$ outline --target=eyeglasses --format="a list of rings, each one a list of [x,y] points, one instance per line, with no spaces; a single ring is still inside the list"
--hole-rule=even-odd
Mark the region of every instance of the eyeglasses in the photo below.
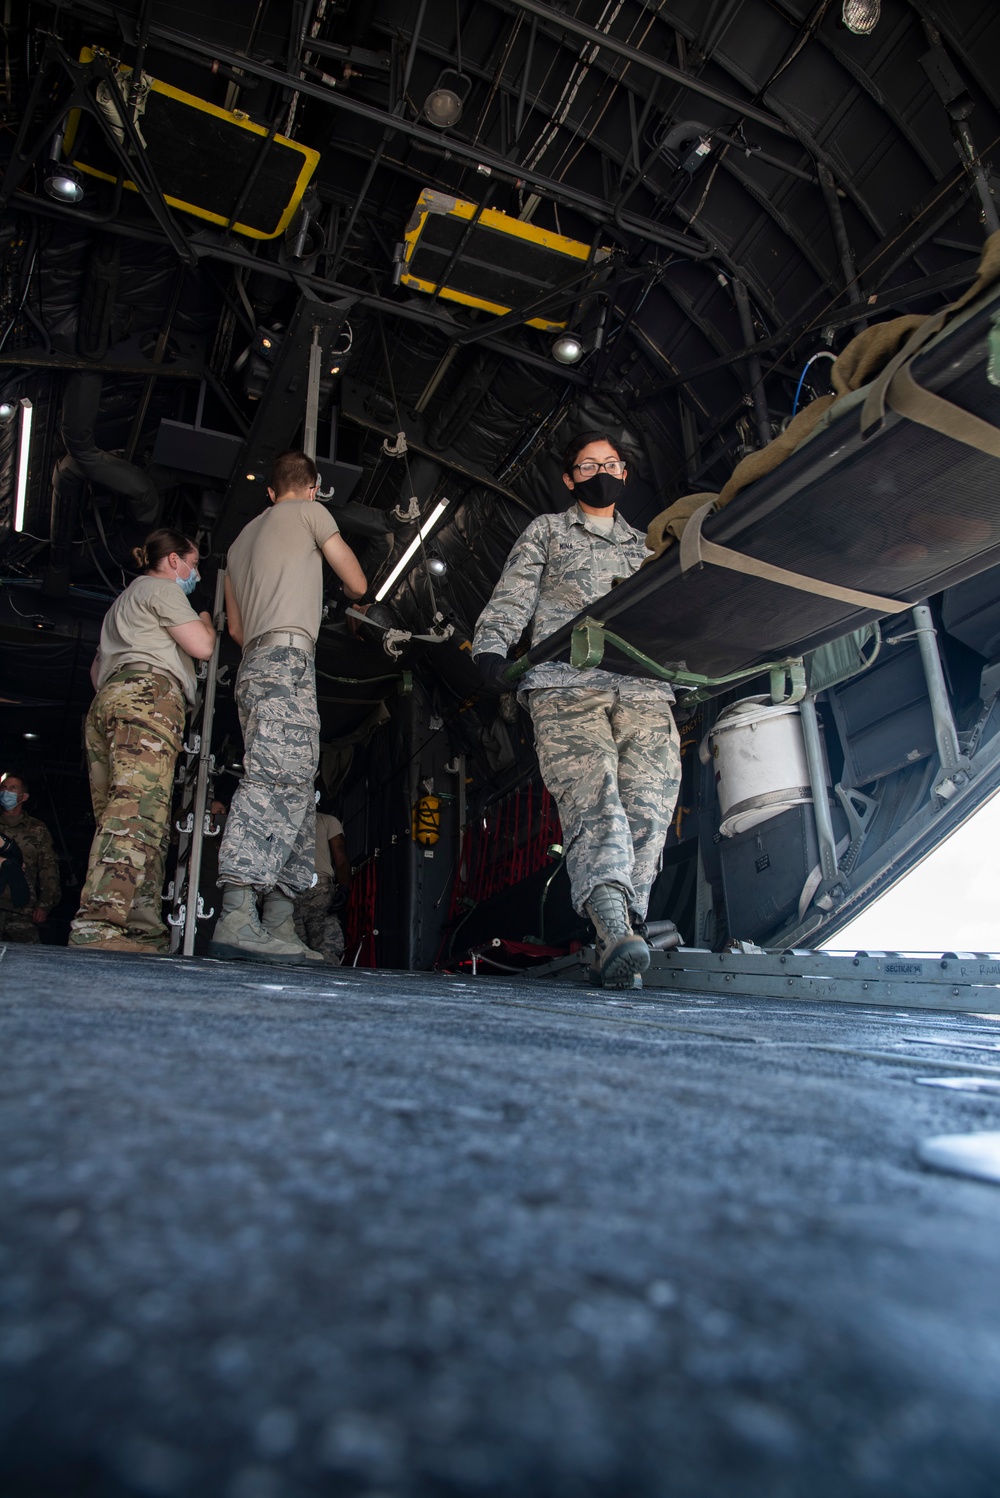
[[[584,479],[592,477],[602,470],[617,478],[621,478],[625,470],[625,463],[617,458],[598,463],[592,460],[587,460],[579,464],[573,465],[574,471],[578,472]]]

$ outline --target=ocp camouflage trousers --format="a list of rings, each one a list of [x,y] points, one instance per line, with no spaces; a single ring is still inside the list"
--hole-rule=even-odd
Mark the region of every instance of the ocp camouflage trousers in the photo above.
[[[70,944],[83,945],[124,935],[165,947],[166,930],[161,917],[163,873],[174,772],[183,737],[185,706],[181,688],[166,676],[143,667],[120,673],[101,689],[90,708],[85,725],[85,745],[96,828],[79,909],[71,927]]]
[[[669,702],[652,694],[628,696],[628,689],[566,686],[531,690],[529,701],[541,774],[558,807],[574,908],[580,913],[596,885],[615,882],[627,890],[631,910],[644,918],[652,885],[657,874],[680,783],[679,738]]]
[[[345,942],[343,928],[338,916],[329,910],[334,881],[328,874],[318,874],[316,886],[295,896],[293,919],[297,935],[311,949],[320,953],[329,964],[338,965],[342,964]]]
[[[244,741],[244,773],[233,798],[219,853],[219,884],[248,885],[261,892],[277,887],[291,897],[313,886],[315,858],[315,782],[319,751],[319,718],[316,703],[314,666],[310,653],[291,646],[260,646],[245,653],[237,678],[236,699]]]
[[[29,908],[23,911],[0,910],[0,941],[16,943],[40,943],[39,928],[33,923]]]

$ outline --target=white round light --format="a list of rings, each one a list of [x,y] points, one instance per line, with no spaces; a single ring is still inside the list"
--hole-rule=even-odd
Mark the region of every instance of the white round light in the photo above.
[[[557,336],[552,345],[552,357],[558,362],[565,365],[571,365],[579,362],[583,354],[583,345],[581,340],[576,334],[565,332]]]
[[[79,173],[74,167],[60,166],[52,167],[44,182],[45,192],[58,201],[69,204],[79,204],[84,198],[84,187]]]
[[[462,113],[463,101],[457,93],[448,88],[438,87],[429,94],[423,106],[423,113],[428,122],[439,128],[447,128],[457,123]]]
[[[846,28],[854,34],[864,36],[870,35],[880,19],[881,0],[844,0],[842,11],[842,19]]]

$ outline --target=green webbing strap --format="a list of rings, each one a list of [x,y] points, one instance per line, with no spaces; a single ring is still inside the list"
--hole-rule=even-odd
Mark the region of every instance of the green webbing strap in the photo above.
[[[684,691],[683,702],[690,703],[706,699],[720,687],[745,681],[770,673],[773,701],[793,703],[799,701],[807,689],[804,664],[801,656],[754,665],[717,678],[689,671],[682,663],[660,664],[620,636],[606,629],[602,622],[588,616],[574,626],[571,637],[570,664],[579,670],[601,666],[608,643],[641,667],[648,675],[671,684]],[[537,663],[523,657],[508,666],[504,674],[505,680],[511,688]]]

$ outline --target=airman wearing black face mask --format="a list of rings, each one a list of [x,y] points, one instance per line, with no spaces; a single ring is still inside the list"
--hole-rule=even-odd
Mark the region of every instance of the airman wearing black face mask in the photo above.
[[[531,713],[541,774],[558,805],[574,905],[589,916],[597,933],[597,972],[606,987],[626,987],[649,963],[649,946],[632,928],[643,923],[677,796],[680,776],[678,737],[671,708],[674,693],[667,684],[593,668],[580,671],[567,663],[551,662],[531,668],[520,684],[519,697]],[[507,653],[530,623],[532,640],[541,641],[609,591],[614,579],[634,574],[647,556],[644,535],[628,524],[616,509],[628,478],[626,461],[613,439],[592,431],[576,437],[564,454],[563,482],[576,501],[568,511],[536,517],[515,544],[501,578],[476,627],[473,651],[487,687],[502,691]]]

